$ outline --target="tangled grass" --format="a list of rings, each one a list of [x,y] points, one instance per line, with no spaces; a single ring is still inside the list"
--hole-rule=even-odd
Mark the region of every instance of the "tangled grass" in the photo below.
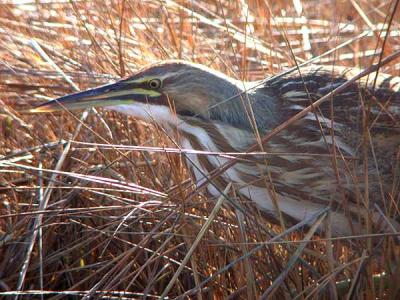
[[[287,1],[237,0],[166,1],[112,0],[60,0],[12,1],[2,0],[0,4],[0,297],[26,299],[135,298],[268,299],[399,299],[400,275],[399,248],[396,235],[380,236],[370,235],[332,239],[310,235],[308,230],[300,226],[286,230],[269,224],[254,207],[248,204],[249,215],[244,215],[219,201],[210,198],[195,187],[179,153],[165,149],[174,147],[158,127],[115,113],[101,110],[74,114],[27,115],[20,112],[48,99],[109,82],[129,74],[148,63],[169,58],[176,58],[199,62],[243,80],[260,79],[312,58],[318,63],[366,67],[400,48],[400,12],[395,1]],[[385,73],[400,75],[400,63],[393,62],[382,68]],[[371,247],[371,240],[377,241],[378,246]]]

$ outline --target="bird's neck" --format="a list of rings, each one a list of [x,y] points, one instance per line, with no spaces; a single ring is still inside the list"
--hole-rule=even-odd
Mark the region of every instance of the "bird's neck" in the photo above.
[[[207,109],[205,114],[196,114],[192,115],[182,114],[173,111],[168,107],[164,105],[160,105],[136,102],[131,104],[106,107],[108,109],[126,114],[149,123],[155,123],[161,127],[170,130],[178,129],[178,131],[188,128],[195,122],[199,124],[211,125],[219,127],[231,128],[232,133],[235,128],[240,131],[252,131],[256,128],[261,131],[263,131],[273,128],[277,123],[278,100],[266,89],[260,86],[259,82],[238,82],[234,83],[233,78],[230,83],[225,85],[225,90],[218,94],[218,99],[210,99]]]
[[[228,124],[231,126],[247,130],[252,130],[255,126],[260,130],[264,131],[274,127],[277,125],[277,113],[279,102],[272,92],[265,88],[261,82],[237,82],[235,87],[216,103],[209,108],[209,116],[211,120]]]

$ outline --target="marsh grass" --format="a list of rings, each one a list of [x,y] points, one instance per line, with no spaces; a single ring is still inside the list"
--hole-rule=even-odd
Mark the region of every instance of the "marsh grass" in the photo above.
[[[314,227],[281,228],[268,223],[254,206],[242,202],[248,214],[235,210],[224,201],[210,198],[195,187],[181,155],[164,148],[177,148],[159,127],[105,110],[39,115],[21,114],[22,111],[48,99],[109,82],[132,73],[149,63],[170,58],[186,59],[208,65],[241,80],[260,79],[325,53],[316,63],[367,67],[400,48],[399,8],[394,12],[395,2],[369,1],[298,1],[297,10],[292,2],[278,1],[171,1],[101,0],[7,1],[0,2],[0,170],[0,296],[6,298],[79,298],[158,299],[161,295],[171,298],[226,299],[398,299],[400,282],[399,249],[395,235],[377,236],[372,234],[334,239],[313,234]],[[385,73],[400,75],[400,64],[395,61],[381,68]],[[330,215],[323,211],[314,222],[326,222]],[[381,29],[390,22],[390,35],[383,34]],[[235,198],[234,188],[226,188],[229,196]],[[134,148],[122,148],[117,145],[142,146]]]

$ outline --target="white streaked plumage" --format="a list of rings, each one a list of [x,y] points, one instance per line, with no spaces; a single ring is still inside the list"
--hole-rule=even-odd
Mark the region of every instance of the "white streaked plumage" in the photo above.
[[[375,84],[375,74],[371,74],[339,93],[277,134],[258,150],[274,154],[269,156],[249,156],[237,162],[223,174],[223,178],[207,185],[208,192],[216,198],[230,180],[238,193],[275,218],[279,215],[271,198],[276,196],[280,211],[294,221],[300,221],[328,206],[332,209],[332,229],[334,235],[362,233],[367,213],[372,217],[372,223],[379,229],[385,228],[374,210],[374,204],[396,211],[391,205],[400,199],[400,165],[398,161],[400,145],[400,78],[379,74]],[[360,70],[337,67],[314,66],[302,68],[300,74],[297,70],[259,82],[240,82],[204,66],[178,61],[169,61],[148,67],[128,78],[113,84],[73,95],[69,95],[41,106],[37,111],[53,111],[58,102],[72,109],[92,105],[100,106],[102,100],[107,108],[150,122],[154,122],[167,130],[169,136],[182,148],[215,152],[244,152],[259,141],[256,137],[264,136],[315,101],[343,84]],[[191,153],[186,156],[197,184],[202,184],[205,180],[204,176],[228,162],[229,158]],[[365,115],[370,120],[367,139],[364,131]],[[157,80],[156,88],[149,85],[152,80]],[[272,185],[277,195],[269,195]],[[368,202],[365,197],[368,185]]]

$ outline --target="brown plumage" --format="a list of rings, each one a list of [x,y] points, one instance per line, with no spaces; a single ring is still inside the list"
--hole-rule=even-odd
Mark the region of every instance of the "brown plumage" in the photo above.
[[[275,136],[265,145],[260,145],[260,138],[317,100],[343,84],[360,71],[356,69],[317,66],[305,67],[283,75],[257,82],[240,82],[200,65],[177,61],[169,61],[148,67],[128,78],[113,84],[64,97],[38,107],[32,111],[52,111],[61,108],[56,103],[61,103],[67,109],[102,106],[150,121],[155,121],[173,132],[179,131],[179,145],[184,148],[217,152],[244,152],[251,146],[258,143],[260,153],[245,155],[219,179],[214,178],[207,188],[210,194],[217,197],[228,182],[233,181],[239,195],[254,202],[273,219],[278,218],[277,208],[289,220],[299,221],[316,213],[329,205],[332,211],[332,227],[335,235],[365,232],[365,218],[369,218],[377,230],[387,230],[390,226],[379,215],[373,206],[378,203],[392,219],[394,227],[397,212],[393,205],[399,201],[400,178],[400,78],[381,74],[371,74],[333,97]],[[205,176],[229,161],[225,156],[193,154],[187,154],[188,164],[191,168],[196,181],[199,185],[209,180]]]

